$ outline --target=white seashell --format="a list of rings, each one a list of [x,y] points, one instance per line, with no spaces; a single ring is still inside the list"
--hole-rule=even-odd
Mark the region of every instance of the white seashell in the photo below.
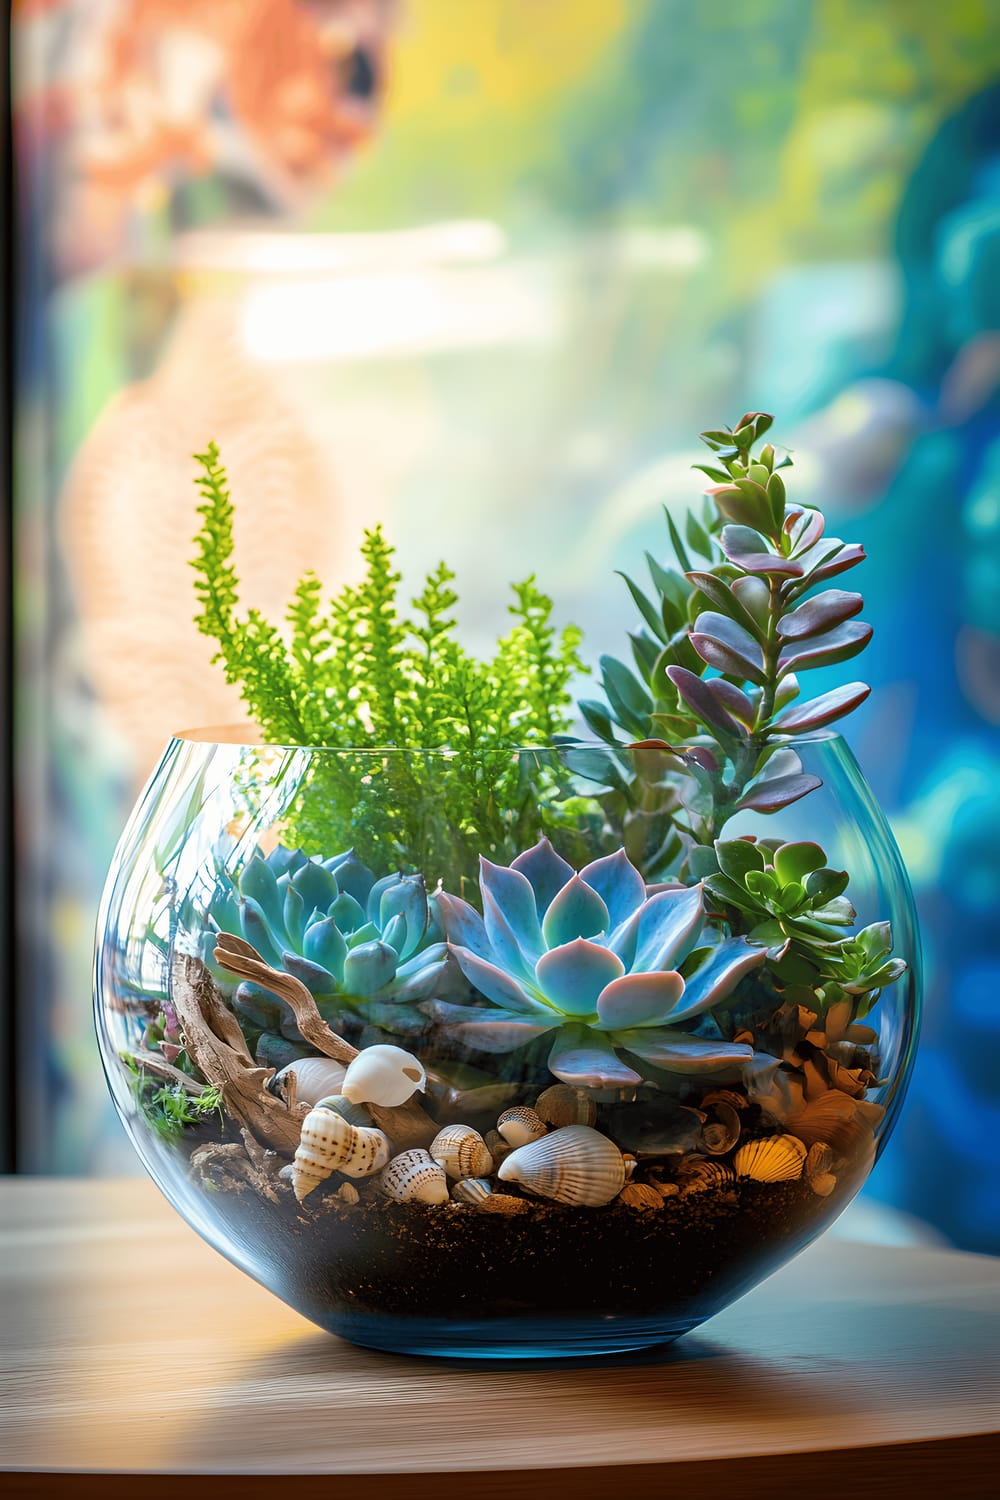
[[[734,1168],[739,1176],[762,1182],[780,1182],[801,1178],[806,1156],[806,1148],[800,1140],[790,1135],[778,1135],[749,1142],[736,1152],[734,1159]]]
[[[532,1193],[563,1203],[581,1206],[600,1206],[609,1202],[620,1192],[625,1183],[625,1166],[622,1154],[612,1141],[591,1127],[574,1125],[559,1129],[512,1152],[500,1165],[498,1174],[501,1179],[518,1183]]]
[[[558,1128],[574,1124],[593,1126],[596,1120],[597,1111],[595,1101],[583,1090],[560,1083],[548,1087],[536,1100],[535,1109],[540,1119],[544,1122]]]
[[[290,1079],[294,1074],[296,1101],[315,1107],[323,1097],[340,1094],[346,1071],[345,1066],[332,1059],[321,1057],[307,1057],[286,1065],[274,1076],[273,1084],[283,1086],[283,1092],[287,1092]]]
[[[532,1108],[525,1106],[515,1106],[503,1112],[497,1122],[497,1130],[507,1143],[513,1147],[518,1148],[547,1134],[547,1126]]]
[[[377,1044],[363,1050],[348,1066],[341,1089],[344,1096],[354,1103],[370,1102],[385,1107],[397,1107],[408,1101],[417,1090],[423,1091],[426,1085],[426,1074],[423,1064],[413,1055],[394,1045]]]
[[[458,1181],[452,1191],[452,1200],[472,1204],[478,1204],[491,1194],[492,1190],[489,1182],[482,1178],[476,1177],[470,1177]]]
[[[493,1157],[481,1135],[471,1127],[461,1124],[445,1126],[435,1137],[428,1149],[430,1155],[450,1178],[456,1179],[486,1177],[494,1171]]]
[[[293,1185],[296,1197],[300,1203],[323,1181],[337,1171],[351,1177],[368,1176],[380,1170],[388,1161],[391,1147],[388,1138],[381,1130],[354,1127],[335,1112],[325,1108],[314,1108],[305,1118],[294,1160]]]
[[[357,1189],[349,1181],[342,1184],[337,1193],[338,1199],[350,1205],[356,1205],[360,1200],[360,1195]]]
[[[380,1175],[377,1185],[386,1196],[397,1201],[417,1201],[429,1204],[441,1205],[448,1202],[448,1188],[445,1172],[423,1148],[415,1148],[404,1152],[392,1159]]]

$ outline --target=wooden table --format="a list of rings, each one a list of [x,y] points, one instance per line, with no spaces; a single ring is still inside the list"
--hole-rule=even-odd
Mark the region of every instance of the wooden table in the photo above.
[[[3,1353],[0,1374],[0,1494],[228,1500],[261,1496],[495,1500],[506,1495],[587,1500],[627,1494],[781,1500],[780,1484],[802,1496],[996,1496],[1000,1491],[1000,1260],[950,1252],[876,1247],[828,1239],[662,1356],[514,1367],[404,1358],[358,1350],[317,1330],[206,1247],[145,1180],[114,1182],[8,1179],[0,1183],[0,1305]],[[296,1477],[276,1490],[281,1473]]]

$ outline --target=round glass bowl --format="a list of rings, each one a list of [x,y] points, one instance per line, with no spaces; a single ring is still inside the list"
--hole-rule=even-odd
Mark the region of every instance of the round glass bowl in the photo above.
[[[775,814],[743,810],[725,826],[721,843],[690,850],[678,834],[699,816],[697,776],[668,752],[573,746],[465,762],[445,752],[347,751],[253,745],[218,730],[173,738],[137,806],[112,863],[99,919],[95,987],[98,1036],[113,1098],[141,1160],[175,1208],[218,1251],[316,1323],[361,1345],[444,1356],[551,1356],[614,1352],[665,1343],[703,1322],[817,1237],[860,1190],[899,1113],[918,1029],[919,952],[911,892],[887,825],[845,742],[832,735],[796,743],[800,771],[823,785]]]

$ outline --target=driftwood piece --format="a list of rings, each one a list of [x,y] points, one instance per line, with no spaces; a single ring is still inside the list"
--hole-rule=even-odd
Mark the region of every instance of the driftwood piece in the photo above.
[[[225,1006],[202,961],[193,957],[178,955],[173,965],[171,995],[180,1022],[187,1051],[203,1076],[221,1089],[223,1110],[241,1126],[245,1126],[258,1142],[287,1156],[293,1155],[299,1142],[302,1121],[308,1110],[301,1104],[291,1111],[286,1102],[269,1092],[266,1086],[275,1069],[259,1067],[250,1054],[236,1018]]]
[[[264,1172],[254,1163],[244,1146],[234,1143],[225,1144],[213,1143],[199,1148],[192,1153],[190,1166],[191,1174],[196,1180],[215,1189],[240,1192],[250,1189],[276,1205],[281,1200]]]
[[[249,942],[236,934],[220,933],[214,953],[216,962],[235,976],[255,983],[277,995],[289,1004],[302,1037],[326,1056],[348,1065],[358,1054],[358,1050],[337,1035],[321,1017],[312,994],[300,980],[267,964]],[[415,1097],[403,1105],[391,1108],[370,1103],[366,1105],[376,1126],[385,1131],[398,1151],[428,1145],[440,1127]]]
[[[168,1083],[182,1088],[193,1097],[199,1097],[205,1088],[205,1084],[170,1063],[161,1055],[145,1049],[139,1049],[130,1055],[135,1064],[143,1070]]]

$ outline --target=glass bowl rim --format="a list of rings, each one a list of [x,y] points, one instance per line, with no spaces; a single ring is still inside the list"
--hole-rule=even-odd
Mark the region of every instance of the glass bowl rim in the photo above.
[[[171,742],[207,746],[224,746],[248,750],[266,750],[290,754],[299,752],[328,755],[370,756],[374,758],[438,757],[449,758],[459,753],[455,748],[444,746],[429,747],[384,745],[343,746],[319,744],[295,744],[268,740],[253,725],[229,724],[196,727],[174,731],[170,737]],[[648,750],[652,753],[669,747],[647,741],[613,744],[604,741],[576,739],[568,736],[556,743],[507,747],[501,750],[497,747],[483,746],[484,753],[498,753],[512,757],[557,757],[564,753]],[[842,735],[834,730],[821,728],[810,733],[786,736],[782,742],[792,748],[802,745],[819,744],[834,745],[847,743]]]

